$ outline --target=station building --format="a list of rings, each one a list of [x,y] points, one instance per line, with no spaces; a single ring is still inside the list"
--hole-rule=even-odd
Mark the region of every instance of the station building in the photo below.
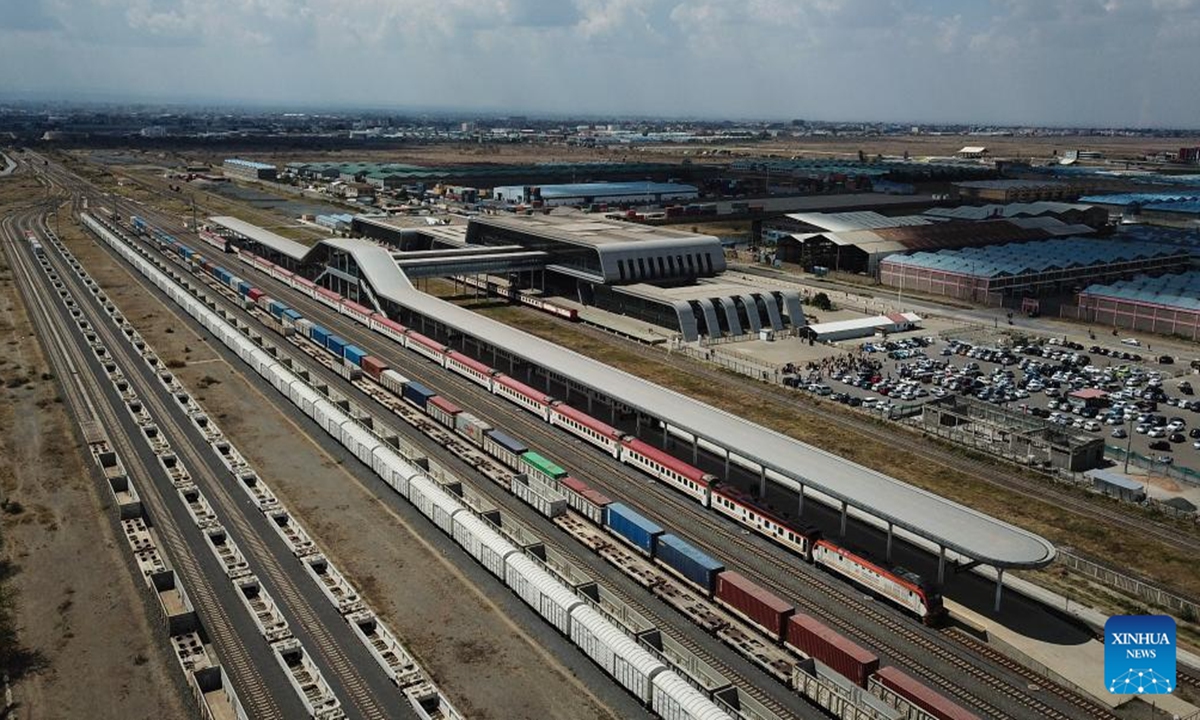
[[[522,215],[502,214],[473,216],[467,224],[444,225],[431,219],[355,217],[350,234],[374,239],[399,252],[400,263],[420,252],[423,265],[435,263],[438,255],[446,259],[445,274],[452,275],[471,258],[471,268],[479,271],[485,261],[493,263],[490,272],[513,289],[566,298],[583,306],[595,307],[678,331],[685,340],[743,335],[766,329],[781,332],[805,325],[797,290],[761,287],[722,280],[726,267],[724,252],[717,237],[673,229],[615,221],[569,210],[557,210],[548,214]]]

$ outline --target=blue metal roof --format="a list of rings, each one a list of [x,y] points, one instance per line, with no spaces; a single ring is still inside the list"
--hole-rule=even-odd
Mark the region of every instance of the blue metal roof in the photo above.
[[[653,194],[679,194],[698,193],[696,186],[674,183],[644,182],[600,182],[598,183],[574,183],[534,186],[540,188],[542,198],[587,197],[596,197]]]
[[[1184,201],[1148,204],[1143,206],[1143,210],[1147,210],[1185,214],[1189,214],[1200,215],[1200,200],[1182,200]]]
[[[1018,275],[1058,269],[1086,267],[1146,258],[1174,256],[1187,253],[1186,249],[1161,244],[1074,238],[1059,239],[931,252],[920,252],[909,255],[892,255],[883,260],[883,264],[893,264],[987,278]]]
[[[1144,206],[1150,204],[1200,200],[1200,190],[1187,189],[1172,193],[1120,193],[1080,197],[1079,202],[1107,205],[1123,205],[1140,204]]]
[[[1145,275],[1107,285],[1093,285],[1086,288],[1082,294],[1128,301],[1151,303],[1191,311],[1200,311],[1200,270],[1190,272],[1153,277]]]

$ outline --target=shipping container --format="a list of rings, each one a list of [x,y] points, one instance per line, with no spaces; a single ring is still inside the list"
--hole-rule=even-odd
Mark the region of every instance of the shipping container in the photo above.
[[[264,296],[264,292],[256,287],[252,287],[247,290],[246,296],[252,301],[257,302],[260,298]]]
[[[272,316],[278,319],[282,319],[282,315],[287,306],[275,300],[272,300],[269,305],[268,310]]]
[[[327,342],[329,335],[328,331],[321,326],[315,324],[310,327],[310,338],[316,343],[323,347],[327,347]]]
[[[555,483],[561,478],[566,476],[567,472],[559,466],[536,452],[530,451],[521,456],[522,470],[538,477],[549,483]]]
[[[492,429],[491,425],[482,420],[476,416],[468,412],[461,412],[456,416],[455,423],[455,430],[477,446],[482,446],[487,432]]]
[[[529,450],[525,444],[502,431],[494,429],[487,433],[483,445],[484,451],[503,462],[515,470],[521,466],[521,457]]]
[[[300,317],[293,318],[285,311],[284,318],[284,325],[293,324],[295,328],[298,332],[307,336],[313,324],[311,321],[306,318]]]
[[[361,369],[358,366],[346,361],[336,364],[337,373],[343,378],[353,382],[361,379],[362,375]]]
[[[794,612],[793,606],[735,572],[726,570],[718,575],[715,596],[717,600],[740,616],[759,627],[776,641],[783,641],[786,621]]]
[[[428,398],[426,409],[428,415],[441,424],[452,429],[455,427],[455,416],[462,412],[461,408],[442,397],[438,396]]]
[[[436,397],[436,393],[425,386],[415,381],[409,380],[403,386],[402,397],[414,405],[424,410],[430,398]]]
[[[429,478],[425,476],[415,476],[410,480],[409,489],[409,498],[417,508],[447,534],[453,535],[452,517],[458,512],[467,512],[453,497]]]
[[[788,646],[823,663],[861,687],[866,688],[868,679],[879,667],[878,656],[831,629],[807,614],[797,613],[788,620],[786,642]]]
[[[929,688],[893,666],[886,666],[877,671],[872,678],[872,684],[876,683],[905,702],[915,706],[931,716],[940,720],[981,720],[978,716],[970,712]],[[891,701],[885,692],[884,699]]]
[[[560,482],[560,487],[567,499],[568,505],[590,520],[598,526],[604,526],[605,509],[612,501],[608,497],[588,486],[578,479],[569,476],[563,478]]]
[[[384,388],[398,397],[402,397],[405,385],[410,381],[404,376],[392,369],[386,369],[380,373],[380,382]]]
[[[249,291],[254,288],[251,284],[243,280],[240,280],[237,285],[237,290],[239,294],[246,297],[249,293]]]
[[[357,366],[361,366],[362,360],[366,355],[365,351],[352,344],[349,344],[344,347],[343,358]]]
[[[343,357],[344,350],[347,344],[345,340],[339,336],[331,334],[326,337],[326,348],[335,355],[339,357]]]
[[[656,538],[664,533],[664,529],[642,516],[622,503],[610,503],[606,509],[605,524],[614,534],[628,542],[648,556],[653,556]]]
[[[381,378],[381,373],[389,368],[384,362],[372,356],[364,356],[361,360],[360,364],[365,374],[378,382]]]
[[[709,594],[713,592],[717,576],[724,568],[723,564],[697,549],[674,534],[664,534],[658,538],[655,549],[655,557],[681,577],[702,588]]]

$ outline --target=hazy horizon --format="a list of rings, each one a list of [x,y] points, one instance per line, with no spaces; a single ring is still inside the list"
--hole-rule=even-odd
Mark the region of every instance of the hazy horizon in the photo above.
[[[1195,129],[1200,123],[1200,99],[1190,90],[1200,59],[1200,0],[993,0],[986,2],[882,0],[563,0],[63,0],[8,1],[0,19],[0,83],[7,97],[134,104],[457,114],[520,114],[534,117],[780,120],[1109,128]]]

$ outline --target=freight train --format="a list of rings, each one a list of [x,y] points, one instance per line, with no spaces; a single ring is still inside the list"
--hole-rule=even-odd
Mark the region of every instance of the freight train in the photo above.
[[[509,434],[495,428],[359,348],[166,235],[153,232],[149,235],[271,316],[335,357],[342,366],[354,367],[390,393],[408,403],[512,469],[551,484],[566,498],[563,506],[529,503],[551,518],[567,506],[677,576],[784,647],[802,656],[815,658],[858,685],[880,694],[894,696],[914,713],[943,720],[978,720],[974,715],[892,667],[879,668],[879,657],[758,585],[632,510],[589,486]],[[734,488],[717,484],[715,478],[479,362],[346,299],[336,306],[340,313],[353,318],[535,414],[547,422],[563,428],[699,500],[707,498],[706,506],[769,538],[808,560],[847,577],[929,620],[929,605],[904,604],[883,590],[875,564],[825,540],[814,529],[797,527],[758,506],[752,497]],[[257,257],[250,262],[276,277],[299,278]],[[920,579],[895,575],[897,579],[921,588]],[[333,299],[315,291],[309,295],[328,305]],[[845,563],[855,571],[831,567],[829,563]],[[461,512],[454,521],[468,520]]]
[[[852,551],[823,538],[818,530],[783,519],[733,486],[722,484],[718,478],[551,396],[389,318],[251,253],[240,252],[237,258],[319,302],[520,407],[545,421],[570,433],[623,462],[646,473],[702,505],[767,538],[810,562],[859,586],[914,615],[930,626],[940,623],[946,614],[939,589],[917,574],[870,557],[866,552]],[[130,219],[135,230],[173,248],[175,252],[249,300],[261,300],[263,292],[135,216]]]

